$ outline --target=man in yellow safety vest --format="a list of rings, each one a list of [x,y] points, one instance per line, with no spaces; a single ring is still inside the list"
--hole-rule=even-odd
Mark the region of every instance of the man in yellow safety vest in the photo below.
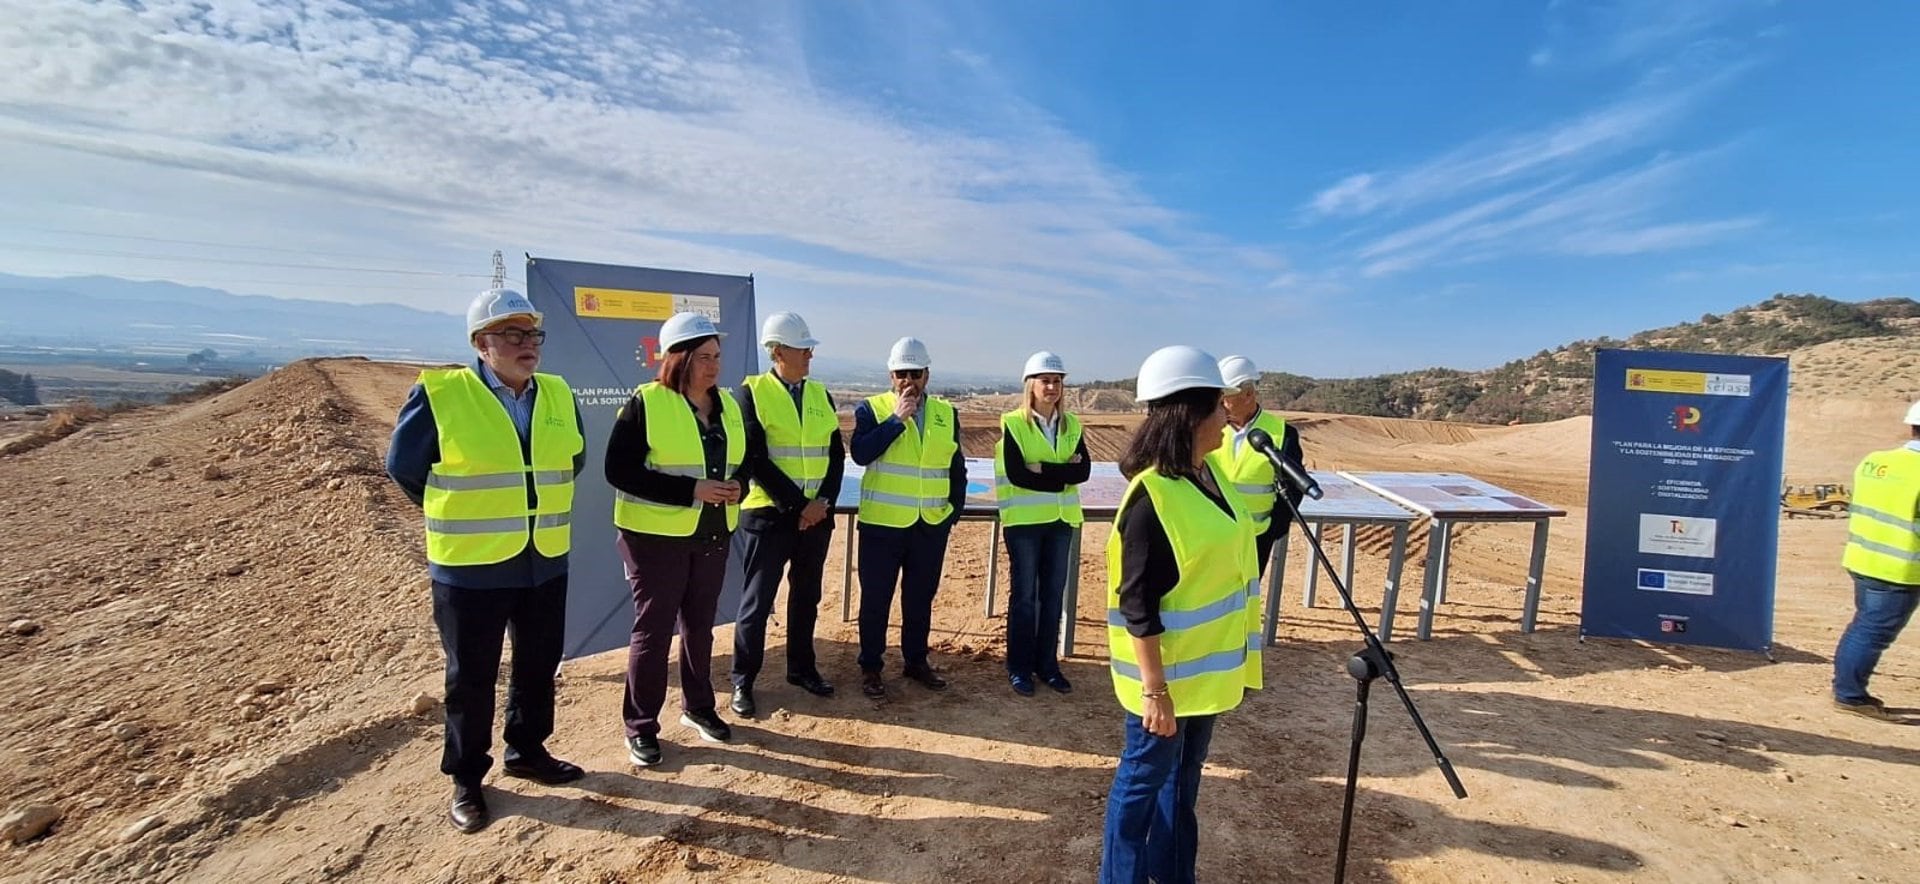
[[[479,831],[491,821],[481,784],[488,768],[496,683],[504,636],[511,630],[514,646],[503,737],[505,774],[552,785],[579,780],[583,769],[549,755],[544,745],[554,726],[554,678],[562,655],[574,480],[584,464],[582,420],[570,388],[560,376],[536,372],[544,339],[540,314],[522,294],[500,288],[481,293],[468,308],[468,333],[478,358],[466,367],[424,370],[399,413],[386,460],[387,473],[424,512],[434,619],[445,651],[445,734],[440,768],[455,782],[449,819],[461,832]]]
[[[1920,604],[1920,402],[1915,402],[1905,415],[1910,438],[1902,447],[1870,453],[1857,467],[1850,506],[1849,537],[1843,556],[1843,566],[1853,577],[1855,614],[1840,639],[1834,658],[1833,696],[1837,709],[1881,721],[1905,723],[1866,689],[1883,652],[1895,641]]]
[[[918,338],[905,337],[893,344],[888,361],[893,391],[874,396],[857,405],[850,447],[854,463],[864,466],[858,515],[860,591],[859,636],[863,695],[884,700],[886,692],[881,675],[889,615],[897,583],[901,597],[901,648],[907,678],[935,691],[946,689],[948,682],[933,669],[927,656],[932,606],[937,591],[951,526],[959,518],[966,494],[966,472],[956,411],[944,398],[926,396],[930,362],[926,347]]]

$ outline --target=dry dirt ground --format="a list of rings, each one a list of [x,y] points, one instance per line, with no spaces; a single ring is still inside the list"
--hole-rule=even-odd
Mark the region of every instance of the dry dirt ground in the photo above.
[[[670,724],[662,768],[633,770],[620,745],[621,655],[570,662],[562,678],[555,751],[592,771],[572,788],[490,780],[495,825],[469,837],[444,822],[448,783],[437,773],[439,710],[414,707],[441,679],[414,510],[382,475],[379,458],[414,369],[355,360],[299,362],[248,386],[192,405],[125,413],[42,449],[0,461],[8,521],[0,537],[0,623],[32,622],[0,634],[0,813],[44,802],[63,814],[47,835],[3,850],[5,881],[1092,881],[1105,796],[1121,729],[1104,673],[1102,531],[1087,536],[1073,695],[1018,698],[1006,689],[999,658],[1004,620],[983,615],[987,529],[968,523],[957,532],[936,612],[936,661],[955,682],[944,695],[893,678],[893,701],[876,705],[850,690],[822,701],[777,683],[761,687],[762,718],[737,724],[733,744],[704,744]],[[1473,527],[1458,540],[1453,587],[1430,642],[1394,642],[1409,689],[1472,795],[1454,801],[1390,690],[1375,690],[1349,871],[1357,881],[1920,881],[1920,840],[1912,826],[1920,783],[1920,729],[1837,715],[1827,705],[1830,654],[1851,603],[1838,563],[1842,521],[1783,520],[1774,663],[1752,654],[1577,638],[1588,423],[1493,428],[1300,414],[1314,467],[1461,470],[1569,509],[1553,528],[1540,629],[1524,636],[1517,626],[1529,532],[1521,527]],[[1266,652],[1268,687],[1222,721],[1201,798],[1203,881],[1318,881],[1330,879],[1354,686],[1341,667],[1357,641],[1336,610],[1303,608],[1290,588],[1276,645]],[[1859,454],[1897,439],[1903,404],[1823,394],[1792,401],[1787,475],[1795,482],[1842,481]],[[851,688],[855,637],[830,580],[820,646],[826,675]],[[1887,655],[1875,688],[1897,706],[1920,706],[1920,645],[1911,636]],[[1384,562],[1366,541],[1355,585],[1369,619],[1377,619]],[[1132,418],[1094,421],[1099,450],[1111,457]],[[1295,539],[1289,585],[1297,588],[1304,547]],[[1404,593],[1400,622],[1412,623],[1416,602]]]

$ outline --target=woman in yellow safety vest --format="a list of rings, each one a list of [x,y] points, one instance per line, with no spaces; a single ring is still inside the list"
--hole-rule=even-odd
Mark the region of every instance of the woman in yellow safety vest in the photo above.
[[[1057,647],[1068,568],[1079,566],[1069,558],[1074,535],[1083,521],[1078,486],[1089,478],[1090,466],[1079,419],[1063,408],[1065,366],[1059,355],[1044,351],[1033,354],[1025,363],[1023,406],[1001,416],[1001,439],[995,451],[996,496],[1008,554],[1011,588],[1007,618],[1007,668],[1013,692],[1024,697],[1035,694],[1035,677],[1059,693],[1070,693],[1072,686],[1060,669]]]
[[[731,729],[717,714],[710,674],[715,615],[742,493],[737,477],[750,455],[739,406],[718,384],[722,334],[703,314],[685,313],[673,315],[663,326],[659,342],[665,353],[656,381],[641,386],[624,406],[613,427],[606,452],[606,476],[615,493],[614,520],[619,529],[618,546],[635,603],[623,711],[629,760],[642,768],[661,762],[659,716],[667,694],[667,660],[677,626],[682,640],[679,670],[684,709],[679,721],[712,743],[730,740]]]
[[[1107,546],[1110,667],[1116,694],[1125,711],[1125,740],[1107,803],[1101,882],[1193,882],[1198,838],[1196,800],[1217,715],[1239,706],[1245,689],[1261,687],[1254,524],[1218,464],[1206,455],[1218,447],[1226,420],[1221,401],[1225,385],[1213,357],[1193,347],[1173,346],[1154,351],[1140,368],[1136,398],[1149,408],[1119,465],[1130,480]]]

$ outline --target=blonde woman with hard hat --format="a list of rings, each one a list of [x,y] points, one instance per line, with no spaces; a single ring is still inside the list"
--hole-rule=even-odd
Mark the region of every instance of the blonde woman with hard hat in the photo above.
[[[767,621],[773,609],[784,571],[789,588],[786,607],[785,681],[819,697],[833,696],[836,688],[819,673],[813,639],[824,571],[833,531],[830,509],[839,492],[844,472],[844,449],[831,394],[809,374],[816,341],[800,314],[780,311],[764,321],[760,338],[774,366],[767,372],[747,379],[735,394],[743,406],[743,424],[751,448],[765,448],[769,457],[748,462],[752,488],[742,505],[740,528],[732,537],[732,556],[741,563],[745,580],[734,632],[731,709],[738,715],[750,719],[757,713],[754,685],[765,655]]]
[[[1298,431],[1278,415],[1264,409],[1258,398],[1259,370],[1248,357],[1233,355],[1220,360],[1219,367],[1224,381],[1230,388],[1223,398],[1228,424],[1222,431],[1222,444],[1214,456],[1220,459],[1236,492],[1256,523],[1256,557],[1262,577],[1269,565],[1273,546],[1285,539],[1293,522],[1292,509],[1303,499],[1303,492],[1277,480],[1273,463],[1246,440],[1255,428],[1267,433],[1283,455],[1296,463],[1305,463]]]
[[[520,292],[497,289],[481,293],[469,306],[466,328],[477,358],[466,367],[423,371],[399,412],[385,464],[390,477],[424,511],[434,619],[445,654],[445,732],[440,769],[455,782],[449,818],[460,832],[477,832],[491,821],[481,781],[493,762],[488,753],[503,639],[511,631],[513,648],[504,732],[504,773],[553,785],[581,779],[582,769],[550,755],[544,746],[554,727],[554,676],[562,656],[574,481],[584,464],[583,424],[569,385],[559,376],[539,372],[543,317]]]
[[[1836,709],[1880,721],[1908,723],[1867,690],[1877,664],[1920,607],[1920,497],[1920,402],[1915,402],[1905,415],[1909,439],[1903,446],[1866,455],[1855,471],[1848,539],[1842,563],[1854,580],[1854,615],[1842,635],[1834,656],[1833,694]]]
[[[1223,467],[1208,455],[1220,445],[1226,418],[1220,399],[1227,386],[1213,357],[1191,346],[1172,346],[1153,352],[1140,367],[1136,400],[1147,403],[1147,415],[1119,464],[1130,480],[1107,545],[1110,669],[1116,694],[1125,711],[1125,740],[1107,803],[1100,881],[1105,882],[1193,882],[1198,839],[1197,796],[1217,717],[1239,705],[1246,690],[1262,686],[1253,519],[1233,493]]]
[[[1036,678],[1058,693],[1069,693],[1073,687],[1061,670],[1057,648],[1068,569],[1079,565],[1069,560],[1074,533],[1083,522],[1078,486],[1088,480],[1091,466],[1078,417],[1065,410],[1063,400],[1066,367],[1060,356],[1043,350],[1032,355],[1024,365],[1022,407],[1001,415],[1001,438],[995,449],[996,495],[1009,561],[1010,584],[1006,638],[1007,669],[1012,690],[1020,696],[1033,696]]]
[[[739,404],[718,383],[723,333],[704,315],[689,312],[674,315],[661,326],[660,345],[664,352],[657,379],[638,388],[615,420],[606,452],[605,475],[615,491],[614,520],[620,531],[617,543],[635,604],[622,712],[629,760],[638,767],[652,767],[662,761],[660,715],[667,694],[669,653],[677,627],[681,639],[679,671],[683,711],[679,721],[710,743],[730,740],[731,727],[717,715],[710,671],[716,609],[725,575],[730,537],[738,522],[743,464],[765,453],[749,449]]]
[[[932,610],[952,526],[960,516],[966,493],[966,471],[956,410],[944,399],[926,395],[931,361],[924,342],[905,336],[893,344],[887,361],[893,389],[857,404],[850,444],[852,461],[864,467],[858,516],[860,596],[858,662],[865,697],[884,700],[887,694],[882,675],[889,618],[896,587],[901,599],[901,647],[905,677],[935,691],[944,690],[949,684],[931,665],[928,646]]]

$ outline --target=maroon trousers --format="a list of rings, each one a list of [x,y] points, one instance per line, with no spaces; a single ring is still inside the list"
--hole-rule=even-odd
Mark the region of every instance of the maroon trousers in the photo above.
[[[676,627],[682,640],[679,668],[684,711],[714,712],[715,698],[711,683],[711,663],[716,606],[722,589],[729,547],[728,538],[670,537],[622,531],[617,542],[634,602],[634,622],[630,638],[623,716],[627,736],[657,735],[661,729],[659,718],[667,693],[669,655]]]

